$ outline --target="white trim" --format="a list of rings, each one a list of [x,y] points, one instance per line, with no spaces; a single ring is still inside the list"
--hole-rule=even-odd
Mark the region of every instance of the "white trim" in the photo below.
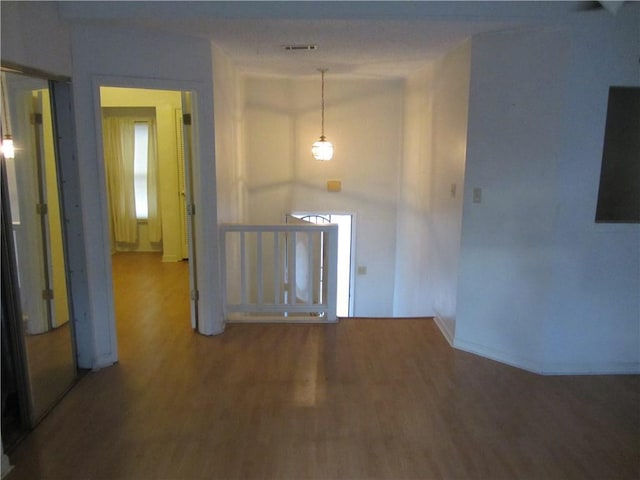
[[[234,313],[244,313],[255,312],[256,314],[267,313],[277,314],[284,311],[288,313],[317,314],[321,314],[326,312],[327,308],[325,304],[311,304],[307,303],[295,304],[270,304],[258,303],[254,304],[248,303],[243,303],[239,304],[226,304],[226,311],[231,314]]]
[[[208,333],[207,336],[215,336],[224,333],[225,329],[225,322],[223,322],[217,325],[218,328],[213,328],[211,331],[211,333]]]
[[[437,311],[434,316],[434,321],[440,330],[442,334],[452,348],[454,346],[454,342],[455,322],[452,320],[445,320]]]
[[[530,359],[515,356],[510,353],[498,350],[475,343],[455,338],[453,345],[456,349],[481,356],[507,365],[525,370],[534,373],[539,374],[543,374],[540,364]]]
[[[350,260],[349,263],[350,267],[349,276],[349,290],[348,313],[347,317],[355,317],[355,306],[356,264],[356,241],[357,219],[357,213],[353,211],[341,210],[328,210],[317,209],[315,210],[294,210],[285,215],[297,216],[316,215],[332,215],[351,216]]]
[[[226,321],[238,320],[234,313],[242,313],[240,320],[273,321],[294,321],[294,317],[306,321],[319,321],[323,323],[336,321],[337,264],[338,224],[312,224],[304,221],[304,224],[265,225],[233,224],[219,224],[219,243],[221,254],[221,264],[223,314]],[[302,305],[289,301],[282,304],[280,298],[271,298],[266,303],[264,297],[256,303],[248,303],[247,280],[247,263],[246,259],[245,234],[254,232],[258,237],[256,245],[256,257],[262,265],[262,234],[271,232],[276,240],[282,232],[292,235],[293,241],[287,249],[286,255],[290,257],[288,282],[290,291],[289,300],[294,299],[296,282],[295,275],[296,270],[295,263],[295,242],[296,234],[307,234],[311,239],[311,234],[327,233],[326,245],[328,258],[319,260],[320,264],[310,267],[313,271],[310,275],[320,276],[323,264],[326,269],[326,282],[323,287],[316,304],[310,299]],[[226,257],[228,233],[236,233],[235,237],[240,244],[240,282],[230,286],[240,292],[240,303],[230,303],[227,293],[228,286]],[[264,281],[260,266],[255,277],[258,283],[258,291],[261,291],[260,283]],[[323,313],[324,317],[308,316],[312,313]],[[274,278],[274,285],[282,281]],[[274,268],[274,273],[278,272],[278,268]],[[279,244],[274,239],[274,245]]]
[[[343,213],[351,215],[352,220],[351,229],[351,242],[350,275],[350,281],[349,316],[355,316],[355,303],[356,281],[356,268],[354,268],[356,264],[356,252],[357,223],[357,214],[354,212],[350,213]]]
[[[5,453],[2,453],[1,474],[1,478],[5,478],[6,475],[13,469],[13,465],[11,465],[9,458]]]
[[[332,320],[327,317],[317,317],[306,315],[290,315],[286,317],[275,315],[272,316],[268,315],[257,317],[259,316],[247,316],[240,314],[227,314],[226,323],[262,324],[263,323],[293,323],[298,324],[302,323],[307,324],[325,324],[338,323],[339,319]]]
[[[5,454],[4,450],[4,446],[0,432],[0,445],[2,449],[2,454],[0,470],[0,478],[4,478],[13,468],[10,461],[9,457]]]
[[[113,359],[112,354],[106,354],[97,357],[93,359],[91,370],[93,371],[97,371],[103,368],[109,367],[116,363]]]
[[[456,349],[481,356],[510,366],[518,368],[537,374],[546,376],[563,375],[623,375],[640,374],[640,362],[609,362],[595,363],[591,362],[585,363],[551,363],[545,364],[521,357],[518,357],[506,352],[494,349],[472,342],[456,339],[453,345]]]
[[[601,363],[555,363],[545,364],[542,374],[547,375],[623,375],[640,374],[640,362],[605,362]]]
[[[89,153],[79,146],[78,156],[91,154],[97,161],[85,168],[85,162],[79,161],[79,178],[81,185],[81,199],[87,254],[94,259],[87,263],[88,291],[88,313],[92,338],[80,340],[90,343],[94,355],[89,368],[103,368],[118,361],[117,339],[115,325],[115,311],[112,284],[111,257],[107,209],[103,153],[100,86],[187,91],[194,93],[194,110],[197,114],[197,101],[209,103],[211,95],[205,83],[196,81],[88,73],[88,82],[75,82],[74,95],[78,95],[78,87],[85,95],[84,89],[90,90],[93,105],[84,109],[76,107],[74,114],[82,120],[84,115],[89,115],[90,109],[94,123],[91,127],[93,137],[86,144],[95,150]],[[205,251],[199,258],[198,283],[202,290],[218,292],[218,257],[212,249],[205,249],[205,238],[217,237],[217,221],[214,214],[203,215],[207,208],[201,208],[195,213],[201,217],[196,233],[197,241]],[[197,180],[194,186],[195,202],[201,206],[215,204],[215,188],[211,189],[210,182],[216,178],[213,162],[202,162],[199,153],[203,151],[202,138],[195,136],[194,159]],[[224,330],[220,298],[215,294],[201,296],[202,311],[208,312],[201,320],[200,333],[211,336],[220,333]],[[88,185],[96,185],[96,179],[88,179],[90,168],[96,168],[98,192],[92,191]],[[197,120],[213,124],[212,113],[205,109],[206,120],[200,118]],[[213,143],[213,139],[207,139],[205,151],[209,154],[209,143]],[[97,201],[86,199],[98,196]],[[206,174],[198,175],[204,169]]]

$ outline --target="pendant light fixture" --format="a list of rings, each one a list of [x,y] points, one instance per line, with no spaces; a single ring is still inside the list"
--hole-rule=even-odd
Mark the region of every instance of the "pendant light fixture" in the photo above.
[[[319,140],[314,143],[311,150],[313,155],[316,160],[324,161],[328,161],[332,159],[334,151],[333,144],[327,140],[324,134],[324,74],[327,69],[318,69],[321,73],[322,83],[321,91],[322,105],[321,104],[322,112],[321,135]]]

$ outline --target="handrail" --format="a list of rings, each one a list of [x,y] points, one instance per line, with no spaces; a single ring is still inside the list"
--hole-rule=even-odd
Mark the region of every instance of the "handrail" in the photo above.
[[[221,224],[220,235],[223,296],[223,310],[226,321],[284,321],[329,322],[336,321],[337,285],[337,262],[338,226],[334,224],[293,224],[271,225],[241,224]]]

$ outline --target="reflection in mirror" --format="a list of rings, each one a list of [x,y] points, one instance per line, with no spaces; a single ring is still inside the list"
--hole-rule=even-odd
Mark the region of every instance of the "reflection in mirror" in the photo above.
[[[26,403],[32,427],[71,386],[76,377],[75,358],[67,284],[56,158],[53,112],[48,81],[12,72],[2,72],[2,138],[12,138],[14,149],[13,157],[3,153],[3,183],[7,187],[8,201],[3,203],[3,212],[10,220],[12,237],[8,247],[14,274],[6,279],[3,271],[2,282],[15,280],[14,290],[19,298],[17,312],[12,318],[5,319],[9,327],[18,332],[17,340],[23,342],[22,348],[13,349],[25,352],[22,364],[26,365],[27,395]],[[3,401],[3,423],[5,413]]]

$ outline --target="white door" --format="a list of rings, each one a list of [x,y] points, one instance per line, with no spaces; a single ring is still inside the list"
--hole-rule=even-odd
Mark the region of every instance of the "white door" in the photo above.
[[[195,218],[196,208],[193,197],[193,159],[194,131],[193,96],[191,92],[182,92],[182,106],[183,146],[184,160],[183,164],[185,208],[187,219],[187,241],[189,265],[189,275],[191,298],[191,324],[194,329],[198,330],[198,313],[199,295],[197,281],[197,261],[195,235]]]
[[[341,214],[322,212],[297,212],[287,216],[296,218],[300,220],[316,224],[329,223],[338,224],[338,267],[337,290],[337,317],[347,317],[352,315],[353,310],[352,279],[353,271],[352,273],[353,233],[353,214]]]
[[[188,208],[186,188],[185,161],[185,157],[183,127],[183,113],[182,109],[175,109],[176,136],[178,155],[178,181],[179,189],[180,213],[179,223],[180,227],[180,257],[184,260],[189,259],[189,243]]]
[[[316,269],[322,269],[324,265],[323,256],[323,246],[320,233],[308,234],[298,232],[287,235],[287,249],[286,264],[284,269],[286,282],[284,291],[288,293],[293,303],[314,304],[322,303],[322,274],[318,275]],[[286,215],[286,224],[311,224],[315,223],[290,215]],[[289,275],[290,269],[295,269],[295,275]],[[295,285],[288,280],[295,276]],[[294,242],[290,247],[290,242]]]

